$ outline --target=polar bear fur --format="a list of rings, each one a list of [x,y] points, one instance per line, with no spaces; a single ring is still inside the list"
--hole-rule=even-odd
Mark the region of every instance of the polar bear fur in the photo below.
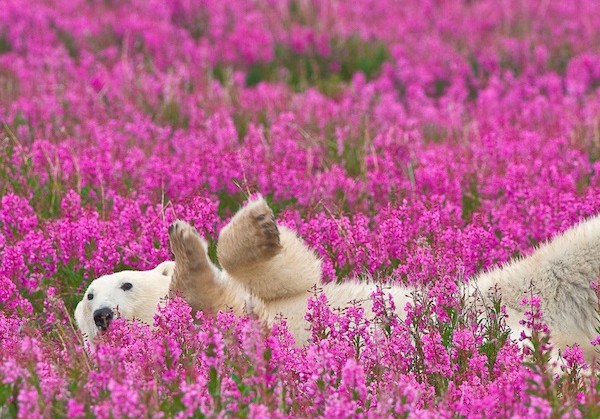
[[[253,314],[269,325],[280,315],[287,318],[288,327],[299,344],[306,343],[311,336],[304,318],[311,289],[321,288],[332,307],[346,307],[352,302],[360,302],[370,314],[370,296],[377,288],[376,284],[349,282],[342,284],[321,284],[321,261],[292,230],[276,224],[272,211],[263,199],[255,199],[242,208],[220,232],[217,247],[217,257],[223,269],[217,268],[208,257],[206,243],[192,226],[182,221],[175,221],[169,229],[170,243],[176,262],[164,262],[152,271],[126,271],[101,277],[92,282],[75,312],[76,323],[90,341],[107,323],[94,321],[94,314],[103,308],[129,319],[137,318],[149,324],[153,323],[152,317],[161,300],[168,292],[181,294],[194,310],[212,313],[229,309],[238,314]],[[520,304],[523,298],[535,294],[541,297],[544,317],[550,328],[554,343],[561,347],[575,343],[581,345],[588,360],[594,358],[594,349],[589,342],[596,336],[598,299],[590,283],[600,275],[600,217],[595,217],[576,226],[543,245],[530,256],[480,274],[467,283],[463,291],[488,301],[492,294],[501,296],[509,315],[507,321],[515,341],[524,329],[519,323],[526,308]],[[384,290],[393,296],[399,317],[405,318],[404,306],[411,300],[412,290],[406,287],[392,286]],[[126,281],[132,284],[131,290],[124,291],[121,287]],[[90,293],[95,296],[88,301]]]

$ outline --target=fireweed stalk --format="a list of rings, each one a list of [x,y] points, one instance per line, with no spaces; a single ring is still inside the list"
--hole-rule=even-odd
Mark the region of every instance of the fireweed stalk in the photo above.
[[[473,2],[387,1],[368,2],[242,1],[201,2],[128,0],[117,2],[3,0],[0,16],[0,415],[23,417],[51,416],[88,417],[240,415],[254,417],[275,416],[378,417],[387,416],[500,417],[599,416],[600,398],[596,365],[585,366],[578,347],[566,349],[560,378],[548,361],[550,347],[536,295],[525,296],[531,335],[524,336],[525,354],[508,338],[501,301],[487,308],[472,306],[458,294],[458,284],[477,272],[529,252],[537,244],[600,210],[600,29],[600,5],[595,1],[564,2],[482,1]],[[193,318],[189,306],[176,298],[157,313],[154,326],[118,321],[88,352],[73,325],[72,312],[85,287],[97,276],[125,268],[148,269],[169,258],[167,227],[176,218],[188,220],[209,240],[211,257],[218,231],[250,193],[264,193],[282,223],[295,229],[323,259],[324,281],[356,279],[416,285],[414,303],[406,306],[406,322],[393,315],[394,307],[383,286],[373,295],[375,319],[354,305],[337,311],[314,289],[308,312],[313,338],[307,347],[295,347],[283,319],[268,331],[254,319],[224,314]]]

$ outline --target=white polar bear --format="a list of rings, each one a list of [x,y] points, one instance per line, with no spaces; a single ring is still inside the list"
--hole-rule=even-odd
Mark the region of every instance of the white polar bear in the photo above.
[[[92,282],[75,312],[76,323],[89,341],[101,330],[105,330],[116,313],[128,319],[136,318],[150,324],[156,308],[169,291],[181,293],[193,309],[211,313],[231,308],[236,314],[252,313],[269,325],[281,314],[287,319],[288,327],[300,345],[311,337],[305,317],[310,291],[319,286],[332,307],[346,307],[352,302],[360,302],[370,314],[371,296],[378,286],[372,283],[349,282],[342,284],[321,284],[321,261],[292,230],[276,224],[272,211],[262,198],[250,202],[236,214],[220,233],[217,246],[217,257],[223,269],[219,269],[209,260],[206,243],[192,226],[182,221],[175,221],[169,229],[170,243],[176,262],[164,262],[151,271],[126,271],[101,277]],[[590,282],[598,279],[600,271],[600,215],[580,224],[537,249],[532,255],[479,275],[466,284],[463,291],[489,299],[491,293],[500,293],[509,315],[507,322],[512,331],[512,337],[517,340],[523,328],[519,323],[525,309],[520,303],[523,298],[529,296],[533,287],[534,293],[541,297],[543,311],[554,341],[560,347],[575,343],[581,345],[588,360],[594,357],[594,349],[590,342],[594,337],[597,318],[598,298]],[[384,290],[394,297],[399,317],[405,318],[404,306],[411,300],[412,288],[392,286]]]

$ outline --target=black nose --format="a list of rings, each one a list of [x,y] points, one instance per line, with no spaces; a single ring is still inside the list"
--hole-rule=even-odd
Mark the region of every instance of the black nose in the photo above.
[[[102,308],[94,311],[93,315],[94,321],[99,330],[103,331],[107,330],[109,324],[113,317],[112,309],[108,308]]]

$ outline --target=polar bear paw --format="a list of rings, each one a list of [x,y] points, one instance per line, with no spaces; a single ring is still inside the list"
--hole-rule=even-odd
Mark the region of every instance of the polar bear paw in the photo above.
[[[257,263],[268,261],[279,253],[282,249],[279,230],[275,221],[273,212],[264,199],[260,198],[249,202],[235,214],[230,223],[221,230],[217,248],[217,255],[222,267],[230,273],[238,275]]]
[[[264,200],[260,200],[253,202],[246,207],[254,235],[256,248],[259,250],[263,258],[269,258],[277,254],[281,249],[280,235],[277,226],[273,212]]]
[[[207,243],[200,235],[194,227],[184,221],[178,220],[171,224],[169,231],[170,246],[176,260],[176,267],[185,268],[188,270],[196,270],[206,264],[207,254]]]

